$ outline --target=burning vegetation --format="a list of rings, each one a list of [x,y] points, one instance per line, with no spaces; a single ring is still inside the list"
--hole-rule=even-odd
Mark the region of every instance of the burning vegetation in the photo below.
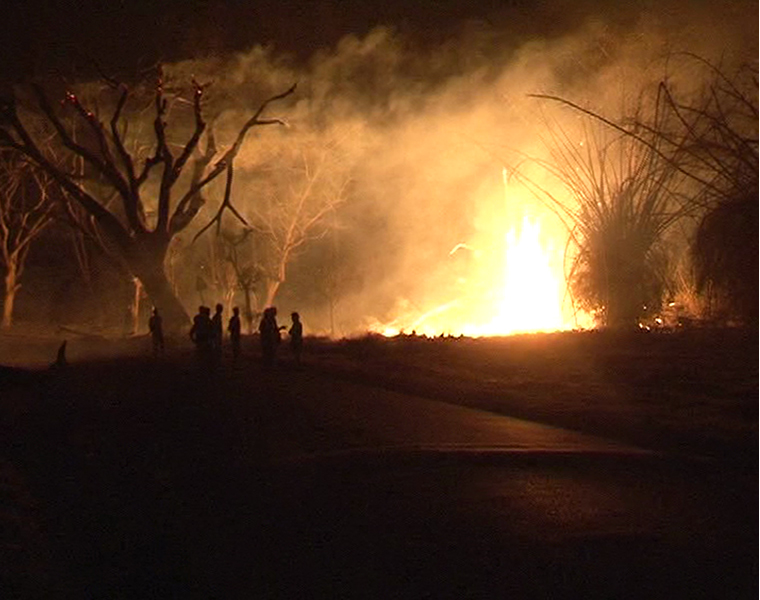
[[[488,335],[594,327],[630,328],[677,324],[688,318],[757,323],[758,129],[756,29],[741,35],[730,27],[681,31],[643,19],[633,30],[594,21],[571,35],[499,50],[492,37],[473,31],[459,43],[422,51],[404,37],[379,28],[362,39],[351,36],[302,65],[259,46],[247,52],[166,64],[127,82],[103,76],[65,84],[50,78],[6,93],[1,105],[3,264],[6,283],[4,320],[75,322],[103,330],[121,327],[125,310],[143,327],[150,305],[158,306],[169,323],[180,330],[197,303],[239,305],[249,329],[266,305],[301,312],[309,330],[339,337],[359,332]],[[9,239],[24,246],[29,266],[13,251]],[[63,316],[51,307],[72,302]],[[27,198],[15,201],[21,180]]]

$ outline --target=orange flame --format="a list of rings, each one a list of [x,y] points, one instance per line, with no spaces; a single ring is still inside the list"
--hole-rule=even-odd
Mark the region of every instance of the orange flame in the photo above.
[[[579,327],[578,315],[574,315],[566,299],[566,286],[561,257],[555,249],[564,247],[565,240],[548,239],[542,232],[541,219],[523,214],[521,223],[508,229],[501,237],[501,246],[489,254],[474,251],[474,244],[459,243],[448,253],[451,257],[464,248],[478,258],[478,264],[471,269],[464,285],[469,291],[457,299],[444,301],[430,309],[415,313],[407,308],[391,323],[377,324],[372,330],[387,336],[413,332],[420,335],[435,336],[441,335],[494,336],[520,333],[556,331]],[[523,207],[515,202],[519,199],[518,190],[509,190],[504,172],[505,200],[513,212],[515,206],[524,213]]]

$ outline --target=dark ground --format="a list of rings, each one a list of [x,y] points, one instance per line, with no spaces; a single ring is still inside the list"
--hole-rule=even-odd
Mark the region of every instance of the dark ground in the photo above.
[[[695,330],[670,334],[573,333],[489,339],[366,338],[337,342],[308,339],[306,365],[300,371],[284,360],[275,374],[262,372],[256,360],[254,340],[246,340],[244,363],[233,369],[227,358],[216,374],[198,372],[189,347],[172,347],[163,361],[149,360],[145,341],[69,340],[71,367],[61,373],[5,374],[0,400],[0,564],[5,565],[5,597],[235,598],[270,597],[500,597],[511,589],[516,597],[549,597],[566,590],[571,597],[757,597],[757,502],[758,348],[756,332]],[[470,406],[570,428],[669,452],[672,459],[660,463],[614,458],[591,465],[582,456],[530,463],[531,458],[462,463],[460,458],[400,455],[339,458],[327,452],[342,444],[304,422],[300,405],[315,377],[326,378],[342,391],[342,381]],[[549,502],[541,514],[549,533],[569,506],[585,506],[589,497],[616,497],[612,511],[629,496],[643,499],[632,512],[638,520],[666,514],[657,543],[639,533],[593,534],[573,515],[579,531],[555,543],[541,539],[533,523],[511,522],[498,537],[493,530],[494,497],[511,506]],[[5,336],[0,342],[0,362],[20,364],[34,355],[31,342]],[[456,485],[457,495],[479,502],[476,512],[449,505],[440,487]],[[54,357],[57,339],[37,342],[44,354]],[[316,460],[289,463],[283,459],[305,452]],[[674,499],[697,488],[700,502]],[[612,560],[619,549],[638,560]],[[498,572],[498,594],[492,586]]]
[[[671,333],[636,332],[632,333],[585,332],[527,335],[502,338],[458,339],[394,338],[390,340],[374,337],[328,344],[313,351],[321,367],[346,378],[364,381],[396,390],[636,443],[644,447],[711,456],[725,461],[748,460],[751,466],[756,466],[758,445],[758,333],[740,330],[694,329]]]

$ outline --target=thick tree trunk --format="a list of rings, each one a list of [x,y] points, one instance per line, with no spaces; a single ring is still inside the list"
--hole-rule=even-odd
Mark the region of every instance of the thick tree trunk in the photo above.
[[[267,278],[265,302],[261,309],[274,305],[275,298],[280,286],[286,279],[286,271],[290,253],[290,249],[287,249],[282,252],[277,269],[277,278]]]
[[[248,286],[244,287],[245,311],[244,315],[247,325],[248,329],[248,333],[251,334],[254,332],[254,312],[252,304],[251,291]]]
[[[7,328],[12,325],[13,315],[16,293],[20,286],[18,282],[16,265],[11,264],[7,266],[5,278],[5,289],[2,322],[2,327]]]
[[[130,256],[126,257],[128,266],[134,275],[139,279],[152,303],[158,309],[163,321],[164,332],[176,334],[185,332],[189,326],[190,319],[184,307],[174,292],[171,284],[166,274],[164,264],[167,244],[144,244],[134,249]]]
[[[158,310],[163,319],[164,328],[167,333],[180,333],[189,327],[190,319],[184,307],[174,293],[171,285],[163,270],[163,264],[150,268],[143,267],[135,273],[142,283],[152,303]]]
[[[140,316],[140,310],[141,300],[143,293],[143,285],[139,278],[135,277],[133,281],[134,290],[132,304],[131,303],[132,321],[131,329],[133,334],[139,333],[140,324],[139,320]]]

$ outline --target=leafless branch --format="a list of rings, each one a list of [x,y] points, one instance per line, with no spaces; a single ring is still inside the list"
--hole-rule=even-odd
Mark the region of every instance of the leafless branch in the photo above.
[[[192,242],[194,242],[207,230],[216,222],[218,236],[221,228],[221,221],[225,209],[229,209],[246,227],[250,227],[248,223],[236,209],[231,202],[231,194],[233,175],[233,164],[231,161],[227,166],[227,175],[224,196],[223,200],[217,212],[211,220],[194,235]]]
[[[101,225],[113,236],[116,242],[125,247],[129,244],[129,236],[116,217],[103,207],[100,203],[78,186],[70,176],[55,165],[46,157],[19,119],[13,103],[6,103],[2,105],[3,115],[18,136],[20,141],[16,141],[5,128],[0,128],[0,136],[13,147],[31,159],[55,180],[62,189],[72,197],[96,218]],[[74,143],[67,134],[69,140]],[[59,120],[58,125],[62,127]]]
[[[191,222],[205,202],[202,193],[205,170],[211,162],[217,151],[213,128],[209,128],[206,139],[206,151],[194,161],[191,183],[188,191],[177,205],[169,223],[169,233],[172,235],[181,231]]]
[[[591,110],[584,108],[573,102],[563,98],[556,96],[544,94],[530,94],[527,96],[539,99],[549,100],[569,107],[600,122],[617,131],[639,142],[651,150],[664,160],[672,164],[678,171],[706,187],[710,188],[714,188],[713,184],[698,175],[683,168],[682,165],[674,161],[669,155],[665,153],[655,144],[633,131],[625,128],[601,115]]]
[[[227,179],[224,199],[219,209],[212,219],[194,236],[193,243],[203,233],[209,229],[213,223],[217,223],[217,231],[220,226],[224,209],[230,209],[233,214],[247,226],[247,222],[234,207],[231,202],[231,194],[233,174],[232,164],[240,149],[247,133],[253,126],[276,124],[285,125],[281,119],[260,119],[261,115],[268,105],[275,101],[283,99],[295,92],[296,83],[288,89],[284,92],[271,97],[264,101],[250,119],[243,125],[231,147],[227,151],[215,164],[208,176],[190,189],[185,197],[187,197],[192,193],[196,193],[225,170],[227,171]],[[185,198],[180,203],[181,207]]]
[[[195,120],[195,130],[183,149],[179,157],[173,165],[169,162],[166,163],[159,199],[159,211],[157,227],[159,231],[167,231],[170,223],[170,190],[179,177],[188,160],[195,150],[206,127],[201,110],[201,103],[204,87],[193,79],[194,97],[193,101]]]

